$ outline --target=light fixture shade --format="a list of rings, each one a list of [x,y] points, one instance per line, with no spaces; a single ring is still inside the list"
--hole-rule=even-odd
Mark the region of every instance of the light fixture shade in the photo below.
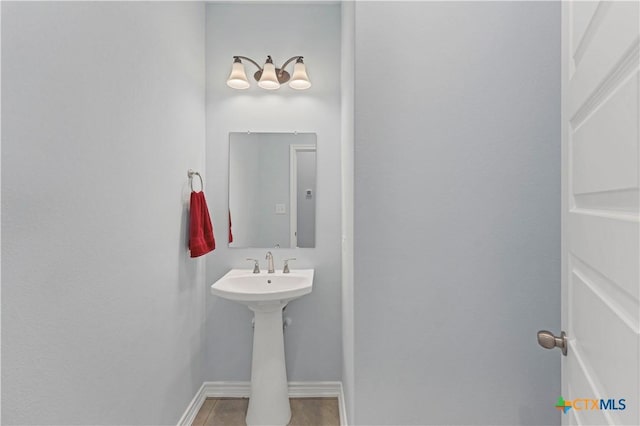
[[[267,90],[274,90],[279,88],[280,84],[277,77],[274,64],[270,62],[266,62],[264,66],[258,85],[260,87]]]
[[[246,89],[250,87],[245,71],[244,66],[240,61],[234,61],[231,72],[227,81],[227,85],[232,88],[237,89]]]
[[[311,85],[306,70],[306,65],[300,60],[294,64],[294,69],[293,74],[289,83],[290,87],[297,90],[301,90],[308,89]]]

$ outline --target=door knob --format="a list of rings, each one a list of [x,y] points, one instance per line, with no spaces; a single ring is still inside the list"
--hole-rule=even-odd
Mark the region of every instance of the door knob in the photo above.
[[[538,343],[543,347],[547,349],[552,349],[556,347],[560,348],[564,356],[568,355],[567,354],[567,340],[566,335],[564,331],[561,332],[560,337],[555,336],[551,332],[544,330],[540,330],[537,334]]]

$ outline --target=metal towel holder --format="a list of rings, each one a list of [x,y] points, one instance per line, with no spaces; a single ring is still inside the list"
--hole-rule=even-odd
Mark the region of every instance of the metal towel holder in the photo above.
[[[193,176],[195,175],[199,177],[201,185],[201,187],[200,191],[203,191],[204,186],[203,185],[203,181],[202,177],[199,172],[196,172],[191,169],[189,169],[188,172],[188,176],[190,180],[191,191],[195,192],[193,186]]]

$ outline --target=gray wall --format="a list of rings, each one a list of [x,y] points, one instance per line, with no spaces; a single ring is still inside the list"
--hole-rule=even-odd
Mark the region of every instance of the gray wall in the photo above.
[[[355,2],[342,2],[341,7],[341,143],[341,193],[342,207],[341,212],[342,254],[342,286],[341,290],[342,312],[342,382],[348,421],[352,421],[354,417],[354,373],[354,240],[354,178],[355,172],[354,165],[354,107],[355,43]]]
[[[560,120],[560,7],[559,3],[488,2],[357,2],[356,6],[355,321],[355,424],[559,424],[558,413],[552,407],[559,394],[560,355],[540,351],[534,335],[540,327],[559,331],[560,293]]]
[[[228,133],[240,131],[265,132],[311,132],[317,134],[317,230],[316,247],[312,249],[272,249],[277,267],[282,269],[282,259],[295,256],[297,261],[291,262],[292,268],[316,268],[313,292],[289,304],[286,314],[294,320],[285,333],[287,368],[290,380],[339,380],[341,376],[341,286],[340,221],[341,217],[340,174],[337,170],[340,159],[341,142],[340,101],[340,4],[219,4],[211,3],[206,5],[207,113],[207,138],[206,155],[208,175],[205,190],[213,218],[216,235],[226,235],[228,154]],[[210,295],[207,299],[207,361],[206,380],[249,380],[252,342],[251,313],[245,306]],[[269,53],[278,65],[293,55],[303,55],[313,87],[301,92],[284,86],[274,93],[260,89],[253,80],[252,87],[244,91],[233,90],[225,85],[234,55],[248,56],[262,63]],[[214,253],[207,258],[207,285],[211,284],[232,268],[250,268],[246,257],[260,258],[264,268],[266,249],[230,249],[221,243]],[[256,69],[248,62],[246,68],[249,79]]]
[[[188,167],[204,172],[204,5],[195,3],[56,2],[30,3],[2,2],[2,424],[176,424],[203,380],[204,299],[203,260],[190,260],[187,248]]]

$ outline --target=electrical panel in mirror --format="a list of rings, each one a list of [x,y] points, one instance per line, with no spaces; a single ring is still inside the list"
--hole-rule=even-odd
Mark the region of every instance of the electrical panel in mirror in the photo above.
[[[229,139],[229,220],[230,224],[229,247],[236,248],[296,248],[306,248],[315,247],[316,185],[316,133],[249,133],[231,132]]]

